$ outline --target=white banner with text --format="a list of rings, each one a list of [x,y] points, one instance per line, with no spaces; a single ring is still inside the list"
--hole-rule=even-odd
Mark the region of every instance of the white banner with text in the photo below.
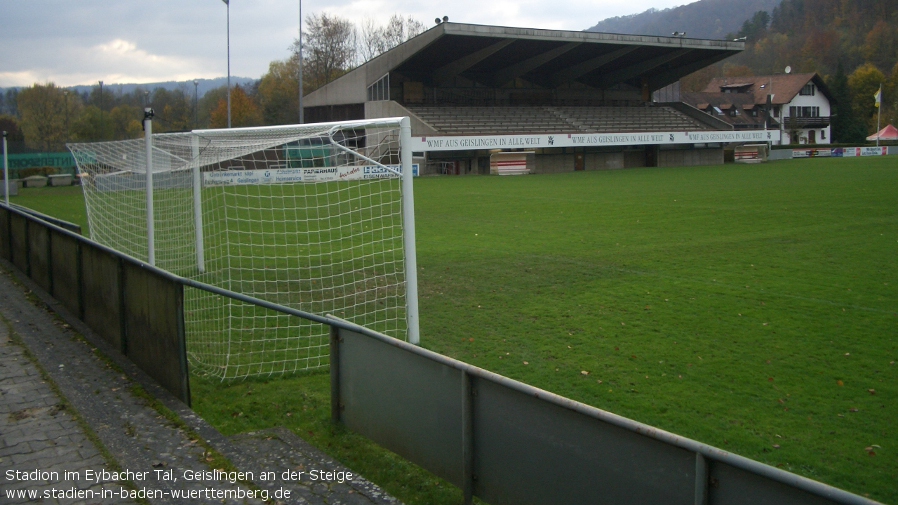
[[[240,167],[231,167],[222,171],[203,172],[203,183],[207,186],[284,184],[297,183],[310,183],[355,180],[367,180],[399,177],[397,174],[380,166],[361,166],[321,167],[297,168],[280,168],[274,167],[267,169],[245,170]],[[416,163],[413,167],[413,175],[418,176],[418,166]],[[391,165],[389,168],[399,171],[400,165]]]
[[[780,140],[780,130],[753,130],[751,131],[714,131],[680,132],[616,133],[603,133],[581,134],[574,133],[556,134],[490,135],[464,136],[429,136],[412,138],[412,151],[447,151],[497,149],[522,149],[574,147],[653,145],[672,145],[683,144],[776,142]]]

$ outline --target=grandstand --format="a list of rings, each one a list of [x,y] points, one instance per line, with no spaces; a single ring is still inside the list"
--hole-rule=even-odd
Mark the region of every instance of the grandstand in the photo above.
[[[330,121],[410,116],[413,137],[419,140],[416,156],[424,168],[421,173],[489,173],[490,157],[498,152],[526,149],[534,154],[527,161],[530,173],[691,164],[713,164],[723,162],[722,142],[697,142],[683,133],[733,131],[732,125],[683,103],[652,103],[652,93],[695,71],[745,49],[742,42],[516,28],[443,22],[414,38],[377,57],[305,97],[305,116],[308,121]],[[576,145],[575,135],[610,135],[580,143],[593,145]],[[650,133],[638,144],[625,134]],[[764,141],[757,132],[753,138],[735,138],[730,141]]]

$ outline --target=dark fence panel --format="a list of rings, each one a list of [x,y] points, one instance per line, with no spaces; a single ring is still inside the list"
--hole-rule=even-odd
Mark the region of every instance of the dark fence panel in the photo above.
[[[18,268],[85,322],[88,326],[176,396],[189,405],[190,397],[183,314],[183,284],[188,281],[155,268],[79,236],[80,228],[66,223],[47,222],[44,217],[31,211],[0,205],[2,253]]]
[[[124,299],[124,317],[126,332],[125,354],[142,369],[146,371],[165,388],[189,404],[189,394],[183,320],[183,286],[131,262],[125,262],[123,275]]]
[[[344,330],[340,332],[341,340],[338,361],[340,380],[339,396],[342,420],[352,429],[370,438],[454,484],[462,487],[462,450],[462,372],[421,356],[392,347],[360,334]],[[332,368],[336,359],[332,356],[331,363]]]
[[[550,393],[333,318],[331,344],[332,416],[354,430],[463,488],[466,503],[472,503],[474,495],[493,505],[594,504],[761,505],[875,504],[870,500]]]
[[[124,340],[122,306],[123,301],[122,296],[120,266],[121,258],[101,249],[90,247],[82,247],[82,295],[83,321],[103,338],[118,350],[124,350]]]
[[[7,211],[5,207],[0,206],[0,256],[7,260],[11,260],[10,253],[11,249],[10,230],[10,212]]]
[[[28,221],[24,216],[13,213],[10,217],[10,238],[11,260],[14,265],[27,275],[29,274],[28,255],[28,246],[27,233]]]
[[[84,315],[82,311],[81,296],[82,292],[80,240],[51,229],[50,239],[51,243],[51,257],[50,266],[53,283],[53,289],[51,295],[58,300],[72,313],[83,319]]]
[[[491,504],[513,504],[594,503],[599,496],[607,503],[694,505],[696,455],[692,452],[605,422],[479,377],[475,383],[474,410],[475,494]]]
[[[52,292],[52,279],[50,267],[50,245],[49,230],[47,227],[29,224],[27,236],[29,256],[28,260],[29,266],[29,276],[43,289],[48,292]]]
[[[834,503],[850,503],[843,501],[836,501],[814,495],[803,490],[783,483],[766,479],[762,476],[732,466],[725,463],[711,461],[709,465],[709,504],[746,505],[828,505]]]

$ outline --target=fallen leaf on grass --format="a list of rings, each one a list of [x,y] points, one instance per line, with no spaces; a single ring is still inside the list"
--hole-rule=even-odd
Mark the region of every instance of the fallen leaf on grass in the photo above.
[[[580,374],[585,375],[589,375],[590,372],[585,370],[584,370],[580,372],[582,373]]]
[[[842,380],[837,380],[837,385],[840,386],[844,386],[844,384]]]
[[[868,391],[871,395],[875,395],[876,393],[875,389],[868,389]]]

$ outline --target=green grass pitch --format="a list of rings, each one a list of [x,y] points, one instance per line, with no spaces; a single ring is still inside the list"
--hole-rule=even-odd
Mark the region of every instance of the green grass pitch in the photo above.
[[[640,169],[516,177],[421,178],[415,181],[422,343],[427,348],[573,399],[887,503],[898,503],[898,219],[898,158],[803,159],[757,165]],[[327,375],[306,375],[226,384],[198,379],[193,382],[195,408],[226,434],[283,424],[332,453],[408,503],[456,503],[461,493],[357,436],[330,426]],[[22,190],[17,203],[78,222],[76,189]]]

